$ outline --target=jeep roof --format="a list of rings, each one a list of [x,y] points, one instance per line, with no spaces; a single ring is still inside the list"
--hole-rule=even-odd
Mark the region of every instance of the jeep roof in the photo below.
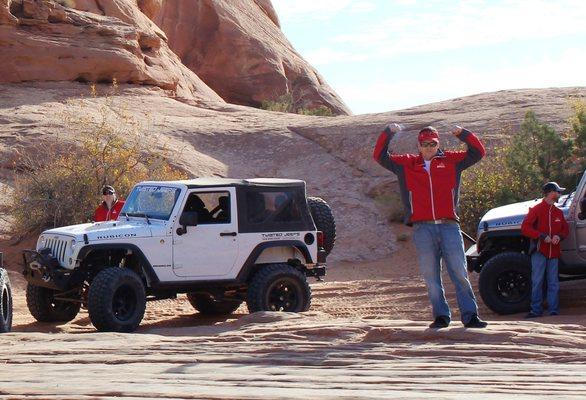
[[[244,186],[249,187],[253,186],[266,187],[286,187],[299,186],[304,187],[306,183],[302,180],[271,178],[236,179],[214,177],[204,177],[187,180],[169,181],[148,181],[140,182],[140,184],[148,185],[150,184],[159,186],[164,185],[185,185],[189,188],[226,186]]]

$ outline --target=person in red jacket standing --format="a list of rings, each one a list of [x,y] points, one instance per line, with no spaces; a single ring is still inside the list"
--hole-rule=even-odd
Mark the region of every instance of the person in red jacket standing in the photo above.
[[[548,182],[543,187],[544,198],[540,203],[530,209],[522,224],[522,234],[537,241],[536,251],[531,255],[532,269],[532,285],[531,308],[526,317],[533,318],[541,316],[543,312],[543,280],[547,275],[547,300],[549,315],[559,315],[559,291],[558,260],[561,254],[560,242],[568,236],[569,232],[568,224],[561,210],[555,206],[565,188],[561,188],[556,182]]]
[[[402,199],[405,210],[405,223],[414,227],[413,240],[416,246],[421,272],[426,284],[434,319],[430,328],[443,328],[449,326],[451,315],[445,295],[441,277],[441,260],[443,259],[451,279],[454,283],[462,322],[466,328],[484,328],[488,324],[479,318],[477,303],[468,278],[463,239],[457,215],[460,179],[462,171],[481,160],[486,151],[479,139],[471,132],[458,126],[453,129],[453,135],[468,145],[467,151],[443,151],[439,146],[439,136],[437,130],[430,126],[419,131],[418,138],[419,154],[390,154],[389,145],[393,136],[402,128],[396,124],[389,124],[380,135],[375,147],[373,157],[381,165],[397,175]]]
[[[117,199],[115,190],[111,185],[107,185],[102,188],[102,192],[103,200],[102,202],[95,211],[94,216],[94,221],[99,222],[113,220],[117,220],[121,210],[125,202]]]

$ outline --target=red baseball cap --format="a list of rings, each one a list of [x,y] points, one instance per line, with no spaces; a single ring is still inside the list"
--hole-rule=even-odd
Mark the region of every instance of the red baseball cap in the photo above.
[[[421,129],[418,136],[418,140],[420,143],[428,141],[434,141],[439,144],[439,136],[438,132],[434,127],[430,126]]]

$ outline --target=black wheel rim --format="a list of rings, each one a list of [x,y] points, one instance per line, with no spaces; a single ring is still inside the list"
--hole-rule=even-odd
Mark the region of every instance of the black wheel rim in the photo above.
[[[2,294],[2,315],[3,321],[7,321],[9,316],[8,314],[9,312],[9,305],[8,290],[4,288],[3,287]]]
[[[297,311],[300,297],[298,285],[291,279],[281,279],[276,281],[269,287],[268,293],[268,311]]]
[[[112,302],[112,310],[114,315],[118,320],[125,321],[130,319],[134,315],[137,305],[137,299],[136,295],[130,286],[124,285],[119,287],[114,294]]]
[[[497,276],[496,285],[497,292],[502,300],[507,303],[518,303],[524,301],[528,296],[530,289],[530,283],[528,277],[523,273],[516,271],[507,271]]]

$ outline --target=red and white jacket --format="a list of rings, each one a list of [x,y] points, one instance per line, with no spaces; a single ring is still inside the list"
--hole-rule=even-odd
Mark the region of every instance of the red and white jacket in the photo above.
[[[522,224],[521,230],[523,235],[532,239],[538,240],[537,250],[548,258],[559,258],[561,255],[561,248],[560,244],[546,243],[544,239],[548,236],[552,238],[556,235],[563,240],[568,236],[569,232],[568,224],[561,210],[553,204],[549,204],[544,200],[530,209]]]
[[[95,211],[94,216],[94,222],[99,222],[113,220],[117,220],[119,214],[125,203],[125,201],[121,200],[116,200],[110,209],[105,202],[102,202]]]
[[[458,138],[468,145],[467,151],[446,151],[438,150],[437,154],[431,161],[429,174],[425,168],[424,160],[421,154],[401,154],[397,155],[389,153],[389,144],[394,135],[388,127],[380,134],[374,150],[373,157],[377,162],[397,175],[402,199],[405,209],[405,223],[409,225],[419,221],[424,221],[446,219],[459,220],[457,216],[460,178],[462,171],[481,160],[486,153],[483,145],[475,134],[467,130],[462,130]]]

